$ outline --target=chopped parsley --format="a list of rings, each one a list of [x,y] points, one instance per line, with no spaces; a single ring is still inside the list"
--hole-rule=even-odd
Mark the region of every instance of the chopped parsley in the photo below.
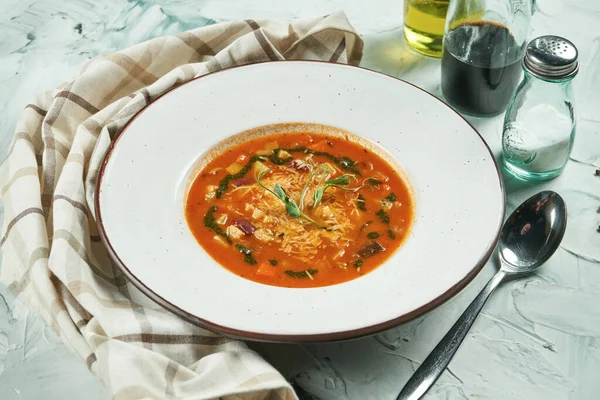
[[[364,262],[364,260],[360,259],[358,259],[358,260],[354,262],[354,267],[358,268],[362,266]]]
[[[359,194],[357,200],[357,207],[362,211],[366,211],[365,198],[361,195],[363,194]]]
[[[268,259],[269,264],[273,265],[271,266],[276,266],[278,264],[277,260],[273,259],[269,260]]]
[[[234,246],[240,251],[240,253],[244,254],[244,261],[249,264],[254,266],[257,262],[252,255],[252,251],[249,248],[239,243]]]
[[[395,238],[396,240],[396,236],[394,232],[390,229],[388,229],[387,234],[389,238],[394,240]]]
[[[382,199],[382,201],[387,202],[395,202],[396,200],[396,195],[392,192],[386,197]]]
[[[376,239],[380,237],[379,233],[375,232],[371,232],[367,234],[367,237],[370,239]]]
[[[295,271],[289,270],[283,271],[289,276],[295,278],[308,278],[313,275],[317,273],[319,271],[316,269],[310,269],[301,271]]]
[[[276,165],[283,165],[293,161],[293,157],[282,158],[278,155],[280,149],[279,149],[275,149],[273,153],[268,157],[271,162]],[[281,150],[285,150],[283,149],[281,149]]]
[[[390,220],[388,214],[382,209],[376,213],[376,214],[379,219],[384,223],[388,224]]]
[[[207,212],[204,218],[204,226],[214,231],[218,235],[224,238],[229,244],[233,243],[226,233],[217,223],[214,215],[218,209],[217,205],[212,205]]]

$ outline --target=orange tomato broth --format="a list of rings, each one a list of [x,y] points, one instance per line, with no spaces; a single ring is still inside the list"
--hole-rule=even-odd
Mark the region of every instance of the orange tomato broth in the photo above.
[[[409,188],[393,167],[376,154],[346,137],[328,136],[295,132],[258,137],[230,147],[210,161],[198,174],[190,186],[185,205],[185,214],[191,232],[207,253],[225,268],[242,277],[263,284],[295,288],[328,286],[355,279],[377,268],[396,251],[407,237],[414,215],[413,199]],[[295,217],[288,212],[285,202],[258,184],[257,176],[263,185],[272,190],[277,182],[297,205],[303,187],[316,170],[317,173],[308,184],[302,210],[314,223],[301,216]],[[347,177],[350,184],[341,186],[346,189],[364,186],[358,191],[329,187],[324,191],[321,202],[314,208],[314,192],[323,188],[322,183],[344,174],[353,174],[357,180]],[[339,163],[324,155],[311,154],[304,151],[283,151],[303,146],[315,152],[325,152],[337,158]],[[241,175],[239,169],[249,165],[248,172],[241,178],[226,178],[230,173]],[[219,191],[219,184],[225,179],[232,179]],[[266,166],[267,170],[261,178],[260,173]],[[269,156],[279,163],[283,165],[275,165]],[[239,227],[245,224],[246,231]]]

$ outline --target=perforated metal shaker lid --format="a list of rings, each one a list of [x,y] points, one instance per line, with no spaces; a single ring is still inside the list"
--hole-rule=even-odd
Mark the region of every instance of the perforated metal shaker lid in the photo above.
[[[559,36],[548,35],[536,38],[529,43],[527,47],[523,62],[524,67],[531,73],[536,76],[546,79],[555,80],[563,79],[575,76],[579,70],[578,55],[578,51],[574,44],[568,40]]]

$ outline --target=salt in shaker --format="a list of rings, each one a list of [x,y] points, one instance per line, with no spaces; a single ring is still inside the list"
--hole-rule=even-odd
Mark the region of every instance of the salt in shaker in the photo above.
[[[522,63],[524,77],[506,111],[504,122],[502,142],[503,147],[502,158],[506,169],[514,175],[525,180],[544,180],[553,178],[561,174],[569,158],[572,148],[576,129],[575,112],[570,83],[579,70],[578,52],[574,44],[559,36],[548,35],[536,38],[529,43]]]

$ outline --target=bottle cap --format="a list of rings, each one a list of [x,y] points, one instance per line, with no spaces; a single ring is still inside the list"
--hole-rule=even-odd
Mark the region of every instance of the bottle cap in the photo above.
[[[548,35],[539,37],[533,40],[528,44],[523,61],[524,68],[530,73],[539,78],[550,80],[560,80],[574,77],[577,73],[579,68],[578,57],[578,51],[574,44],[568,40],[559,36]]]

